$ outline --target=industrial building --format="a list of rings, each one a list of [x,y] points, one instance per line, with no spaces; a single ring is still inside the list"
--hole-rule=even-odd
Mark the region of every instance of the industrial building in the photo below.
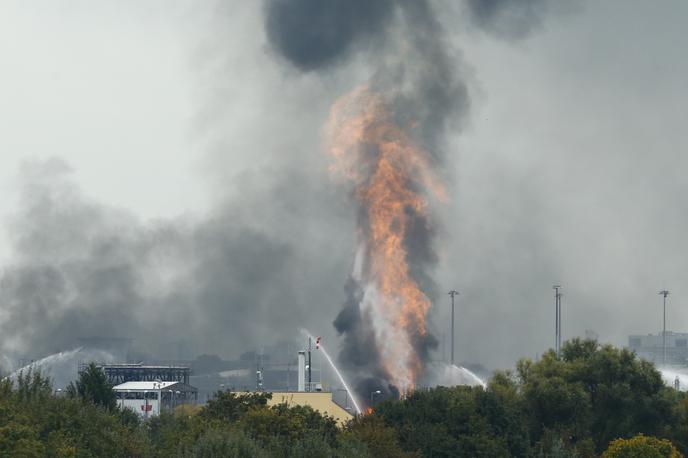
[[[219,390],[240,391],[244,392],[259,389],[272,392],[290,392],[298,390],[299,370],[297,356],[299,347],[287,342],[280,345],[263,347],[258,351],[252,351],[244,353],[238,359],[225,361],[214,355],[203,355],[190,362],[192,373],[189,383],[199,389],[199,401],[204,402],[211,398]],[[313,367],[311,368],[312,390],[306,389],[304,391],[314,391],[327,388],[327,384],[322,381],[323,376],[322,369],[325,362],[319,353],[315,352],[313,356]],[[341,397],[344,404],[346,398],[341,393],[337,393],[337,398]],[[260,371],[260,380],[257,378]]]
[[[664,360],[664,340],[661,332],[657,334],[639,335],[630,335],[628,339],[628,347],[636,353],[640,357],[657,364],[662,364]],[[666,363],[672,365],[677,365],[684,366],[688,365],[688,333],[682,333],[666,331]]]
[[[134,364],[100,364],[97,366],[103,370],[108,380],[111,384],[116,385],[131,381],[145,381],[180,382],[189,385],[191,371],[189,367],[181,366],[149,365],[144,365],[140,363]]]
[[[178,405],[196,403],[198,394],[197,389],[181,382],[171,381],[129,381],[113,387],[117,397],[117,403],[120,408],[128,408],[146,418],[159,415],[164,411],[172,412]]]
[[[353,414],[334,402],[330,392],[272,392],[272,397],[268,402],[268,406],[286,404],[289,406],[309,406],[322,414],[330,416],[334,418],[340,426],[344,424],[353,418]],[[237,394],[245,394],[245,392],[237,392]]]

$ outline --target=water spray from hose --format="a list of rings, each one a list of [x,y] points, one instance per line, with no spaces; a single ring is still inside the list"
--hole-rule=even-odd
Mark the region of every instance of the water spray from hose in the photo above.
[[[344,387],[351,399],[357,414],[362,414],[359,404],[354,394],[345,380],[343,376],[339,370],[334,363],[332,359],[321,342],[319,344],[319,349],[325,357],[326,359]],[[303,335],[313,340],[316,340],[310,332],[303,328],[301,328],[300,331]]]

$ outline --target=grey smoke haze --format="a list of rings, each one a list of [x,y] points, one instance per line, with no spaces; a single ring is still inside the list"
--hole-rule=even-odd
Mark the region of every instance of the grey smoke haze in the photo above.
[[[383,96],[398,126],[417,126],[410,132],[414,140],[426,153],[428,161],[439,179],[445,179],[439,168],[447,163],[446,131],[460,132],[470,107],[465,69],[458,48],[448,42],[434,4],[426,1],[317,2],[272,0],[267,3],[266,30],[272,46],[291,64],[305,71],[324,70],[329,72],[332,62],[340,63],[356,51],[367,51],[375,56],[377,62],[371,65],[370,87]],[[340,358],[350,371],[356,371],[363,381],[359,391],[363,393],[374,385],[376,389],[386,389],[390,386],[376,356],[375,336],[371,328],[373,321],[359,306],[362,295],[357,286],[351,284],[347,287],[348,299],[333,325],[344,338]],[[441,223],[435,215],[427,216],[407,208],[411,223],[404,239],[412,276],[427,297],[436,303],[440,298],[439,289],[433,278],[437,259],[434,237]],[[515,36],[525,36],[529,30],[542,16],[544,3],[540,1],[490,1],[483,2],[468,1],[472,17],[480,27]],[[421,361],[427,363],[433,350],[437,349],[438,341],[432,333],[412,335],[412,340]],[[375,174],[375,158],[380,152],[369,149],[359,167],[360,173]],[[365,236],[366,218],[364,209],[359,214],[359,229]],[[377,384],[371,381],[375,376],[378,380]],[[421,186],[411,182],[410,187]]]
[[[491,32],[506,38],[521,38],[528,35],[534,29],[541,25],[551,0],[467,0],[471,16],[479,26]]]
[[[264,31],[266,6],[260,2],[194,3],[188,7],[202,17],[170,18],[167,0],[151,14],[143,14],[141,2],[107,3],[89,2],[58,11],[28,7],[28,2],[2,3],[1,25],[0,152],[2,191],[3,231],[11,235],[0,294],[0,339],[3,356],[36,357],[71,347],[79,335],[128,335],[153,352],[169,352],[174,341],[187,340],[190,353],[211,352],[228,357],[299,334],[293,322],[325,337],[329,350],[337,346],[332,321],[348,298],[344,287],[353,256],[356,210],[330,182],[318,135],[331,101],[381,68],[389,42],[377,34],[372,48],[357,39],[322,72],[284,64]],[[684,331],[688,326],[685,308],[687,159],[685,130],[688,66],[685,59],[687,4],[679,0],[664,3],[612,0],[608,2],[586,2],[578,15],[533,20],[519,42],[512,42],[471,16],[468,2],[462,16],[455,3],[433,2],[449,51],[470,96],[471,116],[448,116],[461,124],[444,130],[444,173],[451,179],[450,202],[435,213],[445,222],[438,230],[434,332],[441,344],[448,339],[448,289],[459,289],[456,359],[507,368],[521,355],[535,356],[553,343],[552,283],[564,284],[564,337],[581,335],[587,327],[598,332],[602,340],[624,345],[627,334],[655,332],[661,327],[659,288],[670,288],[669,328]],[[174,149],[187,122],[198,141],[188,153],[199,161],[197,177]],[[39,160],[21,173],[20,185],[9,178],[22,158],[64,156],[74,171]],[[396,37],[404,18],[400,13],[385,19],[385,34]],[[250,311],[247,320],[232,312],[239,297]],[[160,24],[193,23],[193,32],[173,25],[163,34]],[[264,270],[270,282],[251,283],[249,278]],[[298,318],[277,319],[271,315],[288,311]],[[172,111],[186,114],[173,122],[165,116]],[[166,51],[171,48],[190,58],[191,63]]]
[[[372,90],[382,95],[396,124],[400,126],[416,125],[411,134],[419,146],[428,152],[427,159],[433,169],[445,162],[444,139],[447,128],[459,129],[462,117],[467,114],[469,104],[459,56],[450,49],[431,5],[426,1],[332,2],[302,1],[290,2],[275,0],[268,3],[265,25],[272,46],[294,65],[305,70],[328,70],[332,62],[343,60],[355,50],[367,50],[376,56],[378,63],[373,64],[369,84]],[[375,353],[379,347],[371,327],[373,321],[359,306],[361,295],[359,288],[366,285],[349,285],[347,289],[349,298],[334,323],[338,332],[344,336],[343,347],[339,357],[349,371],[356,372],[363,385],[358,387],[361,393],[367,393],[375,376],[379,381],[375,389],[392,389]],[[434,219],[409,208],[410,229],[403,237],[413,278],[432,301],[438,298],[431,271],[437,260],[433,247]],[[412,343],[421,361],[427,361],[430,351],[437,346],[437,339],[430,333],[423,335],[410,330]],[[357,169],[371,178],[376,171],[376,157],[381,153],[369,147]],[[365,203],[360,202],[359,230],[365,239],[367,229]],[[409,183],[408,187],[418,187],[421,183]],[[373,47],[370,41],[374,38],[378,46]]]
[[[308,321],[306,313],[328,275],[327,262],[309,265],[303,258],[312,248],[318,250],[316,238],[301,248],[274,235],[280,228],[252,227],[250,217],[242,214],[241,206],[270,205],[269,210],[284,228],[290,225],[289,217],[298,218],[298,213],[278,208],[298,199],[303,204],[318,205],[318,198],[303,200],[309,184],[307,179],[289,176],[301,184],[287,189],[270,189],[264,193],[245,182],[245,188],[253,196],[242,202],[217,207],[207,219],[196,221],[187,218],[144,225],[126,211],[110,208],[91,201],[72,183],[68,166],[58,158],[46,162],[26,164],[22,172],[21,211],[11,223],[14,251],[13,263],[5,267],[0,278],[0,299],[3,309],[0,331],[3,351],[15,354],[43,355],[74,346],[78,337],[99,336],[125,336],[134,338],[140,351],[175,358],[179,341],[187,346],[186,352],[218,352],[235,356],[265,341],[293,338],[293,330]],[[256,209],[253,218],[263,213]]]

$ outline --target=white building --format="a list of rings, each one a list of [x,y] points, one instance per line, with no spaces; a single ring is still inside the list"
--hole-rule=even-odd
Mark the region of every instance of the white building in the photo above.
[[[113,387],[117,397],[117,403],[120,408],[128,408],[146,418],[153,416],[158,415],[163,411],[172,411],[178,406],[182,404],[196,403],[197,399],[197,389],[189,385],[179,382],[172,381],[168,382],[150,381],[129,381]]]
[[[629,348],[642,358],[658,364],[663,363],[664,357],[664,339],[661,332],[657,334],[639,335],[633,335],[629,336]],[[666,333],[666,363],[672,365],[688,365],[688,333],[683,333],[668,331]]]

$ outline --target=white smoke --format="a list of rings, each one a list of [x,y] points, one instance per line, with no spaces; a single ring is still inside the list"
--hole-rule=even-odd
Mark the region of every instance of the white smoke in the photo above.
[[[12,372],[8,377],[11,381],[16,381],[18,377],[22,373],[26,375],[29,371],[40,371],[41,374],[50,378],[54,389],[64,389],[67,385],[78,377],[79,364],[83,363],[87,364],[91,362],[106,363],[110,363],[114,361],[114,356],[103,350],[90,350],[79,347],[72,350],[53,354],[39,360],[30,363]]]
[[[688,391],[688,368],[661,367],[657,367],[660,372],[663,380],[666,385],[671,387],[675,387],[676,380],[678,379],[679,386],[678,387],[680,391]]]
[[[441,362],[433,362],[426,365],[425,384],[432,387],[437,386],[444,386],[449,387],[461,385],[470,386],[477,386],[486,387],[486,383],[473,372],[463,367]]]

